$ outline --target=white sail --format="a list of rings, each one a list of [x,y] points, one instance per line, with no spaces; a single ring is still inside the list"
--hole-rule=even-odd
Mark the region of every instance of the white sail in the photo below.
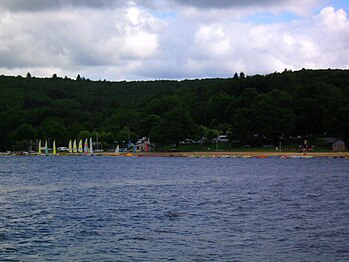
[[[120,153],[119,145],[118,144],[115,150],[115,153]]]
[[[90,154],[93,154],[93,148],[92,141],[92,137],[90,137]]]
[[[72,140],[69,141],[69,146],[68,147],[69,153],[72,153],[73,152],[72,145]]]

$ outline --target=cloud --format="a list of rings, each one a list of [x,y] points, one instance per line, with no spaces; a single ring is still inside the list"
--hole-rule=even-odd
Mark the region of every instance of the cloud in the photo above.
[[[11,11],[38,11],[54,9],[66,7],[82,7],[95,8],[110,7],[119,5],[126,1],[112,0],[56,0],[52,1],[40,0],[29,0],[31,1],[23,0],[2,0],[0,4],[0,8],[2,8]]]
[[[327,62],[330,65],[335,66],[340,68],[342,67],[349,68],[349,21],[346,12],[342,9],[335,10],[333,7],[327,7],[322,9],[320,13],[314,17],[314,25],[315,29],[312,33],[315,42],[317,40],[320,46],[323,59],[323,63]]]
[[[160,50],[160,56],[166,60],[157,59],[156,62],[149,60],[145,69],[139,73],[149,76],[149,72],[157,72],[161,76],[166,76],[166,72],[175,78],[228,77],[235,72],[243,71],[248,74],[267,73],[278,71],[282,71],[286,68],[295,70],[303,68],[349,68],[349,61],[349,38],[349,26],[345,10],[328,7],[315,16],[286,23],[257,24],[234,21],[230,23],[202,23],[192,23],[188,21],[183,24],[187,26],[179,25],[181,31],[179,32],[170,27],[165,35],[161,35]]]
[[[0,74],[25,75],[27,71],[37,76],[50,76],[54,73],[63,76],[74,77],[78,74],[93,79],[129,80],[140,79],[173,79],[215,77],[230,77],[236,72],[242,71],[248,74],[267,73],[289,69],[338,67],[349,68],[349,21],[345,10],[331,7],[322,8],[317,14],[307,15],[280,22],[260,23],[256,20],[250,21],[248,17],[264,12],[258,1],[233,1],[167,1],[80,1],[75,0],[45,1],[27,1],[5,1],[0,2]],[[292,11],[300,1],[294,0],[289,10],[285,5],[291,1],[275,1],[269,0],[268,10],[285,10]],[[306,0],[303,2],[311,5],[314,1]],[[306,9],[299,7],[302,12]]]
[[[174,1],[183,5],[194,6],[194,7],[203,8],[225,8],[236,7],[257,6],[273,6],[282,4],[282,5],[286,4],[295,3],[293,2],[303,3],[307,1],[294,0],[266,0],[262,1],[258,0],[214,0],[216,1],[208,0],[203,0],[199,1],[195,0],[174,0]]]
[[[149,8],[156,8],[160,6],[160,4],[156,2],[145,0],[29,0],[1,0],[0,5],[0,9],[7,10],[13,12],[34,12],[52,10],[71,8],[80,8],[103,9],[111,9],[118,8],[129,7],[137,5],[140,7]]]
[[[50,11],[35,13],[8,13],[0,19],[0,67],[15,68],[45,67],[52,68],[64,68],[68,71],[82,68],[104,66],[118,66],[126,69],[128,63],[132,63],[136,60],[145,60],[157,51],[157,31],[161,26],[161,22],[154,17],[134,7],[100,12],[85,9]]]
[[[270,12],[274,13],[285,12],[290,12],[294,13],[298,15],[307,15],[315,7],[319,5],[319,2],[323,2],[326,0],[266,0],[262,1],[258,0],[218,0],[214,1],[210,0],[203,0],[199,1],[193,0],[179,0],[169,1],[167,2],[175,2],[175,6],[179,4],[182,8],[188,7],[181,12],[185,13],[189,13],[191,15],[196,15],[200,13],[206,16],[209,11],[209,16],[213,16],[211,13],[223,13],[227,12],[230,13],[230,17],[237,17],[239,18],[245,15],[249,15],[253,13],[260,12]]]

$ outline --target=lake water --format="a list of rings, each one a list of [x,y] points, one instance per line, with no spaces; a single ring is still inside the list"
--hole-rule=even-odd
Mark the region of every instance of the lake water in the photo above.
[[[345,159],[221,159],[114,157],[0,157],[0,261],[327,261],[349,261],[349,161]]]

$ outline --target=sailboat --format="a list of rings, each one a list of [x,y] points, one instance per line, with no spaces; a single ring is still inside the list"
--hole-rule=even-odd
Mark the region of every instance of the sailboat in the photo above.
[[[77,153],[77,147],[76,138],[73,143],[73,153]]]
[[[92,137],[90,137],[90,153],[92,156],[93,152],[93,148],[92,141]]]
[[[72,153],[73,152],[72,145],[72,140],[70,140],[69,143],[68,149],[69,153]]]
[[[45,144],[45,154],[48,155],[48,144],[46,139]]]
[[[57,155],[56,147],[56,143],[54,139],[53,144],[53,155]]]
[[[115,157],[116,156],[120,156],[120,149],[118,144],[114,152]]]
[[[88,142],[87,138],[85,138],[84,147],[84,154],[87,155],[89,150],[88,146]]]
[[[78,152],[81,153],[83,152],[82,139],[80,139],[78,148]]]
[[[41,149],[41,139],[39,140],[38,149],[38,153],[39,155],[42,154]]]

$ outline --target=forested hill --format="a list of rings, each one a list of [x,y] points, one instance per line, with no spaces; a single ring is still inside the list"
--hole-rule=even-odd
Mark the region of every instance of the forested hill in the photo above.
[[[126,82],[90,81],[79,77],[75,80],[54,76],[50,78],[20,77],[0,76],[0,150],[22,149],[27,147],[28,141],[38,139],[55,139],[58,145],[66,145],[70,139],[94,136],[98,131],[100,141],[106,146],[112,146],[117,141],[136,140],[141,137],[150,137],[151,141],[160,144],[170,144],[186,139],[212,138],[220,134],[227,134],[235,143],[260,145],[276,143],[280,139],[287,143],[290,138],[299,136],[311,138],[322,137],[339,137],[347,141],[349,130],[349,70],[327,70],[315,70],[287,71],[265,75],[246,76],[242,73],[231,78],[175,81],[144,81]]]

